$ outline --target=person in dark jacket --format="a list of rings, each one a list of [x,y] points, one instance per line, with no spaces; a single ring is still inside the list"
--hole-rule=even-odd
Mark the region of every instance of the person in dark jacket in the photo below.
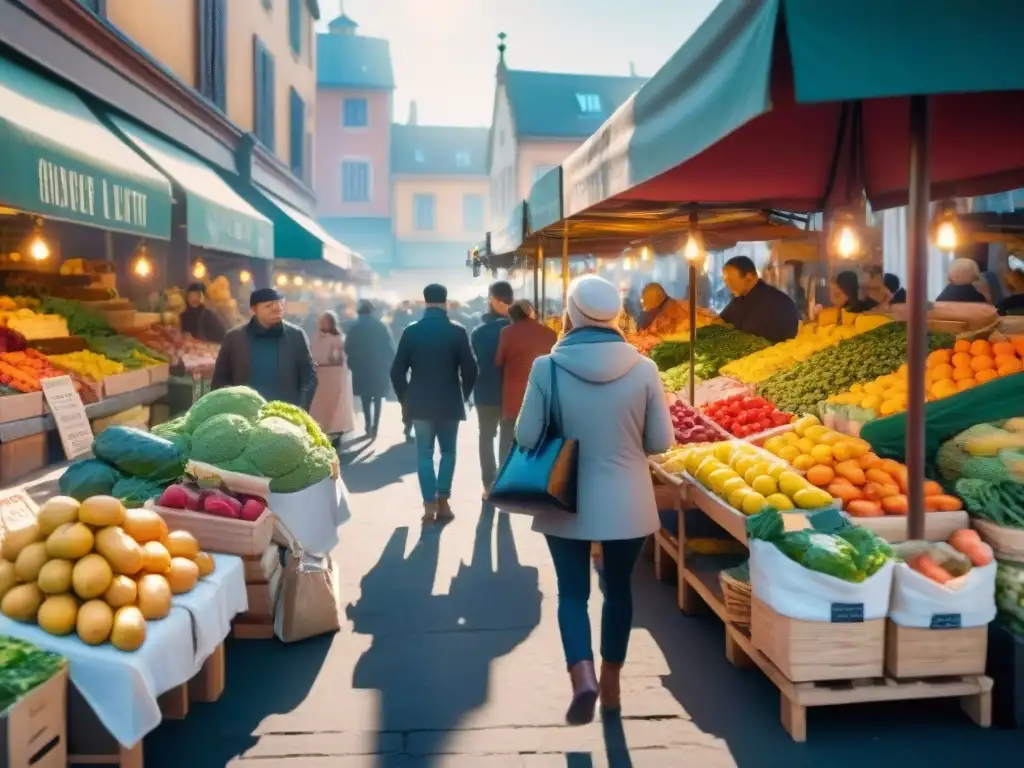
[[[447,317],[447,290],[443,285],[432,284],[425,287],[423,294],[426,307],[422,318],[409,326],[401,338],[391,369],[391,381],[406,418],[413,423],[417,450],[418,476],[424,507],[423,523],[448,522],[454,517],[449,504],[456,459],[456,447],[459,423],[466,418],[465,402],[472,392],[477,376],[477,367],[466,330]],[[435,473],[434,464],[435,442],[440,450],[440,463]]]
[[[346,332],[345,353],[352,376],[353,394],[361,399],[366,436],[372,439],[376,437],[379,427],[382,402],[388,391],[390,367],[394,356],[394,341],[386,326],[376,317],[372,303],[366,300],[361,300],[357,309],[358,316]]]
[[[226,332],[224,326],[219,317],[204,304],[205,294],[205,286],[201,283],[197,282],[189,285],[186,291],[186,309],[179,315],[181,333],[188,333],[197,340],[220,344],[223,340]]]
[[[861,298],[859,278],[854,271],[844,271],[835,275],[830,286],[830,300],[834,306],[850,313],[860,313],[869,311],[878,307],[878,302],[870,298]]]
[[[902,287],[898,276],[891,273],[886,273],[883,277],[883,283],[890,295],[889,304],[893,305],[906,303],[906,290]]]
[[[285,401],[308,411],[317,389],[317,374],[308,339],[302,329],[284,320],[284,296],[274,288],[260,288],[253,291],[250,298],[250,305],[253,315],[249,322],[230,330],[225,336],[216,360],[212,382],[212,389],[241,385],[248,386],[260,393],[265,399]]]
[[[741,331],[762,337],[774,344],[796,337],[799,327],[799,314],[795,303],[788,295],[760,279],[753,261],[749,257],[740,255],[729,259],[723,266],[722,273],[725,284],[734,297],[720,314],[721,319]]]
[[[502,372],[495,362],[501,330],[509,325],[508,312],[514,298],[512,286],[507,281],[498,281],[491,285],[488,293],[489,309],[481,317],[481,324],[471,332],[471,344],[478,367],[478,375],[473,393],[474,401],[477,411],[479,431],[479,457],[485,496],[495,479],[498,467],[503,463],[512,443],[512,425],[502,420]],[[495,441],[500,432],[498,461],[495,457]]]
[[[969,258],[957,258],[951,264],[948,271],[948,283],[938,295],[936,301],[941,302],[988,303],[988,299],[977,287],[981,279],[980,270],[976,261]]]

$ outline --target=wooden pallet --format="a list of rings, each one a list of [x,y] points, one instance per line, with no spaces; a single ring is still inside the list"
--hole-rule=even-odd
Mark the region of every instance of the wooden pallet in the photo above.
[[[282,570],[277,546],[272,544],[260,555],[242,557],[245,573],[249,609],[235,618],[232,628],[232,634],[235,639],[244,640],[265,640],[274,638],[274,610],[279,593]]]

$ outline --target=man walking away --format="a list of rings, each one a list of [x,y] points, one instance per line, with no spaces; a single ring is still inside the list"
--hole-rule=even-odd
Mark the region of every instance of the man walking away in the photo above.
[[[536,320],[534,308],[529,301],[519,300],[512,304],[509,310],[511,325],[501,331],[495,362],[502,372],[502,434],[509,433],[507,445],[503,443],[502,450],[506,452],[510,449],[514,434],[514,426],[523,402],[529,376],[534,360],[541,356],[549,354],[557,339],[555,331]]]
[[[376,437],[379,428],[382,400],[387,393],[389,373],[394,354],[394,344],[388,329],[375,315],[372,303],[367,300],[361,300],[357,307],[358,316],[347,331],[345,346],[345,353],[352,376],[353,394],[361,399],[366,437],[372,439]]]
[[[509,324],[508,315],[509,307],[513,301],[513,290],[509,282],[499,281],[490,286],[488,297],[489,308],[481,317],[482,323],[471,333],[471,345],[476,359],[479,372],[474,389],[474,401],[477,409],[479,432],[479,458],[485,497],[496,476],[498,465],[495,458],[495,440],[500,432],[499,462],[503,462],[512,440],[512,425],[502,422],[502,379],[501,372],[495,361],[501,331]]]
[[[300,407],[308,412],[317,388],[317,374],[308,339],[301,328],[284,320],[284,296],[274,288],[260,288],[253,291],[250,297],[250,306],[253,316],[250,321],[229,331],[225,336],[217,357],[212,378],[212,389],[241,385],[248,386],[260,393],[267,400],[281,400]]]
[[[396,395],[402,405],[404,417],[413,424],[417,451],[418,476],[424,507],[423,523],[448,522],[454,517],[449,504],[456,459],[456,447],[459,422],[466,419],[465,402],[472,392],[477,375],[477,367],[465,329],[447,317],[447,288],[432,283],[424,288],[423,294],[426,307],[422,318],[408,326],[400,341],[391,370],[391,380]],[[435,442],[440,450],[440,463],[435,472],[434,462]]]

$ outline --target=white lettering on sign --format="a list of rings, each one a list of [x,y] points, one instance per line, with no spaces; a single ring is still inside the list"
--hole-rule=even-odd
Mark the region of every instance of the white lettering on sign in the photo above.
[[[91,218],[101,217],[106,220],[145,229],[148,222],[148,194],[102,179],[98,190],[95,178],[91,175],[73,171],[41,158],[37,164],[38,182],[38,197],[42,203]],[[101,198],[99,207],[96,200],[97,190]]]
[[[91,451],[94,438],[90,423],[80,396],[76,390],[69,375],[42,379],[41,384],[44,396],[53,415],[66,457],[72,459]]]

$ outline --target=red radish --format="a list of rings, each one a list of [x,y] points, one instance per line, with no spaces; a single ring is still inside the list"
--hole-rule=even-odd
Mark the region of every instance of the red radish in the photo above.
[[[171,509],[184,510],[188,509],[189,495],[184,487],[176,484],[167,487],[160,496],[157,503],[160,506]]]
[[[244,503],[239,517],[243,520],[251,522],[255,522],[263,513],[265,506],[260,500],[250,499]]]

